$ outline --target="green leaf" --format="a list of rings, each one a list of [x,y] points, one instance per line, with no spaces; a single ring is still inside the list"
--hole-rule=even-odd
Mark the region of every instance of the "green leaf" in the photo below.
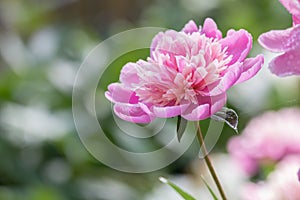
[[[163,183],[167,184],[173,188],[178,194],[186,200],[196,200],[196,199],[186,192],[184,191],[176,185],[163,177],[160,177],[159,180]]]
[[[184,133],[187,126],[188,121],[180,116],[178,116],[177,125],[177,136],[179,143]]]
[[[212,114],[211,119],[218,121],[224,122],[230,126],[230,127],[234,129],[237,134],[238,132],[238,128],[237,130],[238,122],[238,116],[236,112],[232,109],[224,107],[222,109],[213,115]]]
[[[201,175],[201,178],[204,183],[208,189],[210,193],[214,199],[214,200],[218,200],[217,196],[216,195],[213,191],[212,189]]]

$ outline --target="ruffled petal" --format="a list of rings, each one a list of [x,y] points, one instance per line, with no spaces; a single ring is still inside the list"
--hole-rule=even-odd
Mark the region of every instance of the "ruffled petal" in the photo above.
[[[184,27],[182,30],[182,32],[184,32],[190,34],[194,32],[198,32],[199,30],[196,24],[193,20],[190,20]]]
[[[264,33],[258,38],[259,43],[266,49],[271,51],[274,52],[282,52],[291,50],[296,48],[300,46],[300,25],[284,30],[275,30]]]
[[[207,37],[212,38],[220,39],[222,38],[222,34],[220,30],[218,30],[217,26],[213,19],[209,18],[205,18],[207,19],[204,22],[203,27],[201,33],[205,34]]]
[[[238,31],[230,30],[228,31],[227,36],[220,41],[222,45],[226,50],[228,54],[228,56],[232,56],[232,58],[229,64],[227,65],[230,65],[236,62],[242,62],[247,56],[249,52],[252,47],[252,36],[245,30],[242,29]]]
[[[118,103],[114,105],[114,112],[115,112],[117,116],[126,121],[127,121],[135,123],[149,123],[155,118],[143,111],[139,104],[124,104]]]
[[[138,102],[138,96],[136,96],[135,92],[134,92],[127,88],[123,85],[119,83],[113,83],[108,86],[108,91],[105,92],[105,95],[108,100],[114,103],[129,103],[134,104]]]
[[[281,77],[292,75],[300,75],[300,48],[290,51],[289,51],[277,57],[271,61],[269,65],[271,72]]]
[[[152,41],[150,49],[150,56],[153,60],[158,61],[160,55],[168,55],[172,57],[171,60],[174,59],[175,54],[176,55],[186,55],[187,51],[187,47],[186,47],[181,44],[188,42],[189,40],[189,36],[181,32],[177,32],[173,30],[169,30],[164,33],[161,32],[156,35]]]
[[[177,116],[182,114],[188,108],[189,104],[180,104],[182,105],[173,106],[169,106],[163,107],[153,106],[153,112],[155,116],[162,118],[168,118]]]
[[[249,58],[244,61],[243,66],[243,71],[241,75],[237,81],[234,83],[237,84],[243,82],[249,79],[258,73],[258,72],[262,67],[264,62],[264,58],[262,54],[261,54],[253,58]]]

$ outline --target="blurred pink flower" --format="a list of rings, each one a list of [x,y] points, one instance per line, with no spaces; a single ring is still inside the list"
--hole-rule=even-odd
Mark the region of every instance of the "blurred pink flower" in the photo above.
[[[285,30],[273,30],[262,34],[258,39],[259,43],[265,48],[273,52],[282,52],[283,54],[275,58],[271,61],[269,65],[271,72],[279,76],[300,75],[300,0],[280,0],[280,1],[292,15],[293,19],[293,27],[289,28]]]
[[[246,30],[229,30],[226,37],[222,39],[222,35],[214,21],[209,18],[206,19],[202,28],[197,26],[193,21],[188,22],[183,29],[179,32],[172,30],[157,34],[154,38],[151,45],[150,56],[146,61],[140,60],[135,63],[128,63],[123,67],[120,77],[120,83],[113,83],[108,86],[108,90],[105,95],[111,102],[115,103],[114,107],[114,111],[118,116],[124,120],[137,123],[150,123],[155,117],[166,118],[173,117],[181,115],[185,119],[193,121],[204,119],[209,117],[223,107],[226,101],[226,90],[236,84],[247,80],[256,74],[262,66],[263,62],[263,56],[259,55],[254,58],[246,58],[252,46],[252,37]]]
[[[245,187],[242,191],[241,199],[246,200],[287,200],[296,200],[300,199],[300,184],[295,175],[300,165],[300,159],[299,155],[297,156],[291,156],[287,157],[283,160],[276,166],[275,170],[270,173],[266,181],[262,181],[257,183],[251,183],[245,186]]]
[[[228,151],[244,170],[248,175],[254,175],[259,170],[259,166],[264,163],[274,163],[280,160],[285,156],[295,154],[299,156],[300,154],[300,136],[299,132],[300,128],[300,109],[296,108],[287,108],[276,112],[269,112],[265,113],[260,116],[253,119],[250,122],[244,130],[241,135],[238,136],[231,139],[228,144]]]

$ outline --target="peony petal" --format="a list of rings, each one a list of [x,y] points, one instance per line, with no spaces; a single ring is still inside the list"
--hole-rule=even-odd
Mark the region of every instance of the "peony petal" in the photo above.
[[[292,75],[300,75],[300,48],[290,51],[289,51],[277,57],[271,61],[269,65],[271,72],[281,77]]]
[[[244,64],[239,62],[238,62],[231,66],[230,66],[221,79],[218,83],[217,85],[213,84],[208,86],[207,93],[206,95],[210,96],[214,96],[219,95],[225,92],[237,82],[241,75],[243,71],[242,65]]]
[[[293,25],[295,26],[299,24],[300,24],[300,16],[296,16],[294,15],[292,16],[293,20]]]
[[[229,89],[229,88],[233,86],[240,77],[242,72],[243,72],[242,67],[243,63],[238,62],[233,65],[229,67],[227,71],[222,78],[221,82],[220,83],[225,91]]]
[[[213,103],[211,107],[211,115],[212,115],[219,111],[223,108],[226,103],[227,97],[226,93],[223,93],[219,95],[213,97]]]
[[[123,67],[121,71],[120,77],[120,81],[125,85],[129,87],[133,85],[131,84],[138,84],[139,82],[139,78],[137,74],[137,69],[139,66],[138,64],[130,62],[131,63],[128,63],[124,66]]]
[[[182,32],[184,32],[190,34],[194,32],[198,32],[199,30],[196,24],[193,20],[190,20],[184,27],[182,30]]]
[[[155,50],[159,42],[164,35],[164,34],[163,32],[159,32],[152,40],[150,47],[150,57],[153,58],[153,54],[152,56],[154,50]]]
[[[106,98],[110,101],[114,103],[129,103],[134,104],[138,102],[138,98],[134,92],[127,88],[123,85],[119,83],[113,83],[108,86],[108,91],[106,92],[105,93]]]
[[[181,116],[187,120],[192,121],[197,121],[205,119],[209,117],[210,116],[210,112],[209,105],[207,104],[201,104],[203,105],[199,105],[194,108],[190,110],[190,112],[182,114]]]
[[[185,34],[181,32],[177,32],[173,30],[169,30],[164,33],[160,32],[160,33],[156,35],[152,41],[150,53],[150,57],[157,62],[159,54],[168,55],[172,57],[176,55],[186,55],[187,51],[187,47],[182,45],[182,44],[187,42],[190,40],[188,35]]]
[[[266,49],[267,49],[274,52],[282,52],[291,50],[296,48],[300,46],[300,25],[284,30],[275,30],[264,33],[258,38],[259,43]]]
[[[217,26],[213,19],[209,18],[206,18],[204,22],[203,28],[201,32],[202,33],[204,33],[207,37],[220,39],[222,38],[222,34],[220,30],[218,30]]]
[[[156,117],[165,118],[174,117],[182,114],[188,108],[189,104],[181,104],[183,105],[171,106],[162,107],[154,106],[153,109],[153,113],[154,113]]]
[[[244,61],[243,66],[243,71],[241,75],[235,84],[237,84],[245,81],[249,79],[258,73],[258,72],[262,67],[264,62],[264,58],[262,54],[261,54],[253,58],[249,58]]]
[[[230,30],[229,30],[226,37],[221,40],[221,43],[224,49],[226,49],[228,56],[232,55],[232,59],[228,65],[234,64],[236,62],[241,62],[245,59],[249,52],[252,47],[252,36],[245,30],[242,29],[238,31]]]
[[[226,102],[226,93],[222,93],[222,94],[215,96],[208,97],[204,96],[199,96],[198,99],[198,105],[191,105],[181,116],[188,120],[193,121],[197,121],[205,119],[209,117],[213,114],[220,110],[225,104]]]
[[[114,107],[114,112],[115,112],[117,116],[126,121],[137,123],[150,123],[154,118],[153,116],[149,115],[142,110],[139,104],[124,104],[116,103]]]

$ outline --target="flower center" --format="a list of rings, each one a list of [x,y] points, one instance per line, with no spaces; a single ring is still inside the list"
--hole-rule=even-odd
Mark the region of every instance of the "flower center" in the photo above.
[[[231,61],[231,57],[226,55],[226,49],[222,49],[220,42],[207,37],[197,32],[191,34],[187,34],[182,32],[172,32],[172,35],[165,33],[160,40],[156,48],[152,50],[151,57],[147,61],[138,61],[137,64],[139,65],[138,69],[139,83],[135,85],[135,92],[142,102],[158,106],[166,106],[177,105],[183,103],[192,103],[197,104],[199,96],[208,95],[210,90],[217,85],[224,72],[227,68],[227,64]]]

